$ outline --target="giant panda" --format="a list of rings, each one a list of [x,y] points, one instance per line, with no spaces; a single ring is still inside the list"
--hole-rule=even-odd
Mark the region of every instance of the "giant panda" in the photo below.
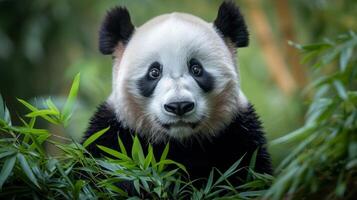
[[[248,46],[248,31],[243,17],[239,9],[234,3],[229,1],[221,4],[216,18],[212,24],[192,15],[183,13],[173,13],[157,16],[139,27],[135,27],[132,23],[127,9],[123,7],[116,7],[108,11],[99,31],[99,51],[105,55],[112,55],[113,61],[112,92],[105,102],[99,106],[97,111],[91,119],[83,140],[100,130],[110,127],[109,130],[88,147],[88,151],[94,156],[101,156],[105,155],[96,145],[102,145],[114,149],[118,149],[118,135],[129,151],[133,142],[132,136],[137,135],[145,149],[151,143],[158,158],[169,141],[170,144],[168,158],[182,164],[186,167],[191,179],[203,178],[208,176],[213,167],[223,172],[239,159],[243,157],[240,167],[247,167],[253,153],[257,150],[255,172],[272,174],[271,159],[266,147],[266,141],[261,123],[254,109],[245,96],[240,87],[238,64],[236,58],[236,49]],[[245,180],[245,175],[241,173],[238,178]]]

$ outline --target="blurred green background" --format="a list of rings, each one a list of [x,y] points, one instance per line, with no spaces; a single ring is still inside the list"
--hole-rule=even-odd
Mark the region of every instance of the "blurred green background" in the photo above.
[[[61,105],[66,97],[72,79],[77,73],[81,73],[80,94],[76,110],[73,116],[74,123],[64,131],[72,137],[79,139],[86,128],[89,119],[95,110],[97,105],[105,100],[110,93],[111,87],[111,57],[101,55],[98,50],[98,30],[101,22],[107,10],[116,5],[126,6],[129,10],[134,24],[139,26],[154,16],[175,11],[191,13],[209,21],[214,21],[221,1],[205,0],[177,0],[173,1],[135,0],[126,1],[112,0],[97,1],[77,0],[63,0],[59,1],[41,0],[24,1],[16,0],[0,0],[0,92],[13,115],[21,115],[27,112],[17,101],[16,96],[36,104],[40,105],[43,98],[51,97],[54,102]],[[246,95],[255,106],[262,119],[269,140],[276,138],[293,130],[302,124],[309,94],[304,92],[302,88],[309,82],[310,70],[299,64],[299,54],[292,47],[287,45],[289,40],[298,43],[305,43],[321,41],[324,37],[333,36],[339,33],[357,29],[356,16],[357,4],[355,0],[292,0],[288,1],[280,0],[241,0],[236,2],[245,16],[250,32],[250,44],[248,48],[238,49],[238,60],[240,68],[242,88]],[[269,57],[274,60],[283,60],[281,67],[286,70],[294,81],[294,88],[287,92],[283,90],[284,83],[275,80],[289,78],[282,73],[270,70],[274,64],[267,61]],[[289,146],[278,146],[270,149],[274,163],[278,163],[289,151]],[[266,33],[262,27],[268,28]],[[267,34],[270,30],[271,35]]]

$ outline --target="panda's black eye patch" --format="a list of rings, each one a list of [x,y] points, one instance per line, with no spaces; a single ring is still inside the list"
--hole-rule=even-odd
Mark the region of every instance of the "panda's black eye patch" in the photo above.
[[[162,65],[158,62],[153,62],[149,67],[147,72],[143,77],[138,80],[137,84],[141,94],[142,95],[146,97],[147,97],[151,96],[154,91],[157,84],[161,77],[162,69]]]
[[[188,64],[189,72],[195,80],[200,87],[206,92],[208,92],[212,90],[214,86],[214,81],[215,81],[212,75],[204,69],[202,65],[197,59],[193,58],[189,60]]]

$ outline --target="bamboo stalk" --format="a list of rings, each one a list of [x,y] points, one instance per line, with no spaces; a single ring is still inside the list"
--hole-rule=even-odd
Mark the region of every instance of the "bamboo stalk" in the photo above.
[[[268,69],[270,72],[274,80],[285,95],[289,96],[295,91],[296,87],[296,83],[293,77],[289,71],[284,60],[284,55],[278,45],[273,36],[273,34],[264,12],[258,0],[248,0],[244,2],[249,6],[248,12],[251,24],[251,27],[254,27],[257,38],[262,48],[264,58],[267,64]]]

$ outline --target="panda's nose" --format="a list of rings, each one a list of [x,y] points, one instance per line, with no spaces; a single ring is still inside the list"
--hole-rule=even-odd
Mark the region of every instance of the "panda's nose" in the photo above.
[[[184,114],[189,112],[189,111],[193,110],[194,106],[194,103],[189,101],[183,101],[179,102],[173,102],[166,104],[164,104],[164,107],[166,111],[177,115],[180,116],[184,115]]]

